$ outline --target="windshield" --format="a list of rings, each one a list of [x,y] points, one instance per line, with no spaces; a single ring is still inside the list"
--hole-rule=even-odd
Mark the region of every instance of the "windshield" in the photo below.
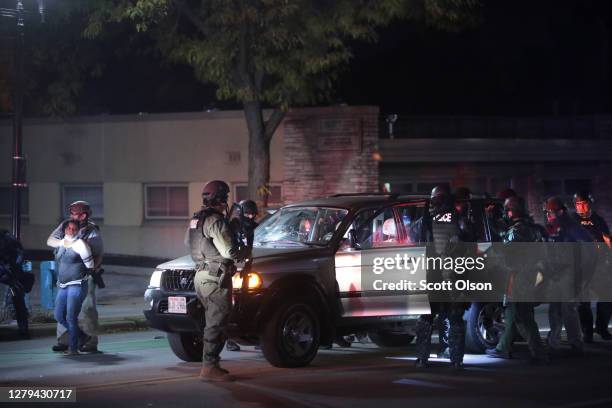
[[[325,246],[331,239],[348,212],[346,209],[311,207],[291,207],[281,209],[259,225],[255,232],[254,246],[277,246],[285,247],[315,245]]]

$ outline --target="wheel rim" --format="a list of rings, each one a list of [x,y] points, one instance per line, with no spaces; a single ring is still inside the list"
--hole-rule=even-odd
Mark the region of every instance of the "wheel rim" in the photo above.
[[[498,304],[488,304],[483,306],[478,315],[478,331],[483,340],[489,345],[493,345],[497,344],[505,328],[505,325],[503,315],[503,307]]]
[[[314,342],[315,332],[315,326],[313,320],[307,313],[301,312],[294,312],[287,317],[282,327],[282,339],[283,347],[290,356],[296,358],[301,358],[308,354],[311,350]]]

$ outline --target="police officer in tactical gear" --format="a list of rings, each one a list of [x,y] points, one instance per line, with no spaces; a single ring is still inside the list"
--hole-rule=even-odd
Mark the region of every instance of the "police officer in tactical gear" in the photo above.
[[[506,328],[496,348],[486,350],[487,356],[501,358],[511,358],[511,348],[512,342],[518,331],[528,344],[533,362],[548,362],[548,357],[545,351],[534,316],[534,303],[525,301],[536,286],[537,276],[540,268],[536,261],[540,259],[541,246],[530,246],[532,252],[526,253],[528,248],[522,245],[516,246],[515,243],[540,242],[545,242],[541,227],[533,223],[523,199],[517,196],[511,196],[504,201],[504,217],[507,223],[508,227],[503,239],[504,246],[503,250],[505,263],[508,267],[510,274],[507,285],[506,294],[510,300],[505,312]]]
[[[244,275],[248,274],[249,269],[255,229],[258,224],[255,220],[258,214],[257,204],[252,200],[242,200],[236,207],[236,211],[230,219],[230,226],[236,242],[240,247],[245,247],[246,258],[248,259],[243,271]],[[226,349],[229,351],[240,351],[240,346],[231,339],[227,338]]]
[[[219,365],[220,357],[225,341],[224,331],[231,311],[232,282],[231,278],[235,271],[234,262],[241,259],[240,250],[233,238],[229,223],[226,217],[229,186],[223,181],[215,180],[209,182],[204,186],[202,194],[203,208],[192,218],[188,232],[192,258],[197,265],[197,269],[194,281],[197,297],[204,307],[205,315],[205,326],[203,332],[203,366],[200,373],[200,380],[205,381],[233,381],[234,377]]]
[[[511,188],[507,188],[498,192],[496,195],[496,200],[489,203],[485,208],[486,215],[488,220],[491,232],[491,240],[494,242],[501,242],[506,232],[508,226],[503,217],[503,204],[507,198],[516,197],[517,193]]]
[[[465,256],[467,246],[462,244],[470,235],[467,224],[460,222],[454,207],[454,201],[446,184],[434,187],[431,193],[429,214],[423,217],[415,223],[416,234],[421,242],[427,242],[427,258]],[[417,322],[416,331],[416,337],[417,355],[416,366],[421,368],[426,367],[431,348],[431,339],[433,322],[436,314],[440,320],[448,318],[450,325],[448,339],[450,359],[454,368],[458,370],[463,369],[463,360],[465,345],[465,323],[463,316],[467,304],[456,299],[451,295],[445,294],[430,294],[431,304],[431,314],[420,316]],[[445,281],[452,280],[456,277],[454,271],[442,270],[427,270],[427,281]]]
[[[580,295],[580,288],[576,285],[582,285],[583,277],[592,271],[596,254],[589,254],[583,253],[583,247],[578,244],[571,246],[571,251],[565,247],[554,246],[552,256],[548,256],[550,262],[557,265],[549,269],[558,275],[553,279],[556,283],[555,292],[566,298],[564,302],[552,302],[549,307],[549,313],[550,331],[548,335],[548,343],[552,353],[558,353],[560,349],[560,340],[562,327],[565,326],[568,341],[571,347],[572,353],[581,357],[584,353],[583,342],[579,317],[577,309],[578,305],[575,299]],[[566,206],[559,197],[552,197],[545,201],[544,208],[548,222],[547,227],[552,241],[558,243],[586,243],[593,242],[592,237],[568,214]]]
[[[79,200],[68,205],[69,219],[78,222],[80,228],[77,238],[82,239],[88,244],[91,249],[94,262],[94,272],[89,276],[88,291],[79,315],[79,323],[83,331],[88,335],[79,347],[80,352],[98,352],[98,338],[97,333],[99,328],[96,294],[96,288],[105,288],[102,278],[103,269],[101,267],[103,256],[103,243],[99,227],[89,219],[93,213],[90,204],[86,201]],[[57,329],[57,343],[51,347],[53,351],[58,352],[68,350],[68,333],[66,328],[58,322]],[[65,220],[48,236],[47,245],[53,248],[58,248],[61,244],[64,234],[62,226]]]
[[[603,250],[609,253],[610,241],[610,233],[608,225],[602,217],[594,211],[592,207],[594,202],[592,195],[586,191],[582,191],[574,194],[574,202],[575,212],[571,215],[577,223],[578,223],[587,231],[594,241],[602,244]],[[596,307],[597,315],[595,325],[595,332],[599,334],[603,340],[612,340],[612,335],[608,330],[608,326],[612,312],[612,303],[608,302],[597,302]],[[581,302],[578,310],[579,312],[585,343],[591,343],[593,340],[593,314],[591,308],[591,302]]]
[[[18,329],[19,336],[24,339],[30,338],[28,327],[28,313],[25,302],[25,294],[31,290],[33,282],[33,275],[22,272],[22,266],[24,254],[24,249],[20,242],[7,230],[0,230],[0,283],[9,286],[7,296],[14,306]]]

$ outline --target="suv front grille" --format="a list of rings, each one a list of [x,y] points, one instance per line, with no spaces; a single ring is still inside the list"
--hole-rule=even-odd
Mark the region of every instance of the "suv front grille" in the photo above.
[[[195,271],[191,270],[165,270],[163,274],[162,284],[164,289],[172,291],[194,291],[194,281]]]

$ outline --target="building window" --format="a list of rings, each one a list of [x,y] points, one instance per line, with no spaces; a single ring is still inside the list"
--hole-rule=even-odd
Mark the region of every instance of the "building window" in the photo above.
[[[96,219],[104,219],[103,188],[103,184],[76,184],[74,185],[62,185],[62,208],[64,217],[68,218],[69,216],[68,205],[76,201],[86,201],[90,204],[92,212],[91,218]]]
[[[153,185],[145,185],[145,219],[184,219],[189,217],[188,189],[187,185],[162,185],[157,184]]]
[[[282,188],[280,184],[270,184],[270,194],[268,198],[268,206],[277,206],[283,204],[282,197]],[[234,201],[239,202],[246,199],[254,199],[248,195],[248,185],[245,183],[238,183],[234,185]]]
[[[7,185],[2,185],[0,188],[0,217],[10,217],[12,213],[12,187]],[[29,213],[29,196],[27,188],[21,188],[21,200],[20,204],[21,210],[21,215],[26,217]]]

